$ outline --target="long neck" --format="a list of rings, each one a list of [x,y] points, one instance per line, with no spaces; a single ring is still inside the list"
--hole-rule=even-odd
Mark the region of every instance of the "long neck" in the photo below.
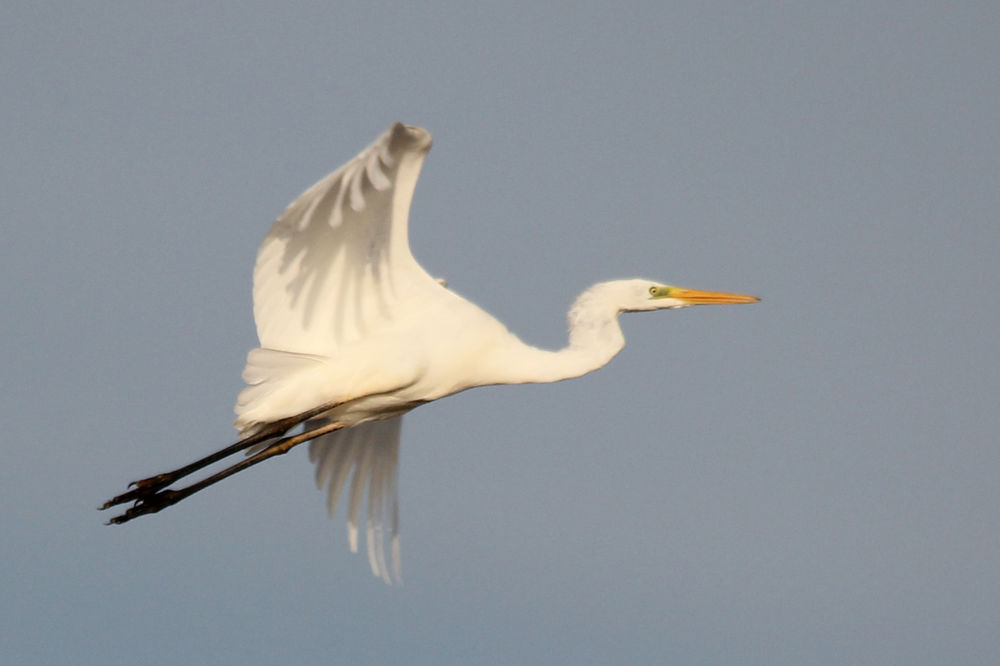
[[[494,383],[548,383],[581,376],[604,366],[624,347],[625,341],[618,320],[619,310],[607,293],[597,284],[579,296],[568,313],[569,345],[559,351],[549,351],[526,345],[512,335],[510,344],[497,351],[493,368],[498,380]]]

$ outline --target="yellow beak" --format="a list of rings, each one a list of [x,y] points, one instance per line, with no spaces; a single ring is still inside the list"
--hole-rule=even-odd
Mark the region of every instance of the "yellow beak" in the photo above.
[[[669,296],[686,302],[693,305],[734,304],[739,304],[758,303],[760,299],[753,296],[740,294],[720,292],[706,291],[672,287]]]

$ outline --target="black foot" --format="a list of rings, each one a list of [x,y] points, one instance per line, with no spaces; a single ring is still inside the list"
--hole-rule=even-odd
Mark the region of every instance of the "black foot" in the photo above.
[[[100,508],[100,510],[105,510],[111,507],[133,501],[142,501],[160,491],[176,481],[180,477],[173,473],[163,473],[148,478],[135,481],[128,485],[132,489],[105,502]]]
[[[151,491],[149,495],[137,498],[134,505],[122,514],[111,518],[106,524],[121,524],[140,516],[157,512],[180,501],[190,493],[167,489],[156,491]],[[127,501],[129,499],[118,501],[120,498],[115,498],[104,505],[102,509]]]

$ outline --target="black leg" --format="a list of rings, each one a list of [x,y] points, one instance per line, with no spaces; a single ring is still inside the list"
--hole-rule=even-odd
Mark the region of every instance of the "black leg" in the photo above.
[[[205,467],[262,442],[280,436],[292,428],[307,420],[332,409],[339,403],[329,403],[300,414],[267,424],[258,432],[212,454],[175,470],[136,481],[129,484],[132,489],[109,500],[100,507],[101,510],[132,501],[138,502],[156,493],[179,480]]]
[[[167,488],[148,494],[137,499],[135,504],[124,513],[109,520],[107,524],[121,524],[139,516],[157,512],[182,500],[191,495],[236,473],[277,455],[281,455],[298,445],[327,433],[344,428],[342,424],[332,422],[300,434],[283,438],[272,444],[262,451],[217,473],[189,486],[175,490]]]

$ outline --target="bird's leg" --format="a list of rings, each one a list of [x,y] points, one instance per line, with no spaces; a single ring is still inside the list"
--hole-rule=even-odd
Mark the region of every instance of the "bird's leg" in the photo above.
[[[178,469],[136,481],[129,484],[132,489],[107,501],[101,506],[101,510],[107,509],[113,506],[142,498],[155,493],[180,479],[229,456],[284,433],[288,428],[281,429],[268,427],[268,428]]]
[[[340,403],[328,403],[294,416],[269,423],[256,433],[207,456],[175,470],[136,481],[129,484],[132,489],[105,502],[100,508],[102,510],[131,501],[137,501],[154,494],[180,479],[223,459],[272,438],[280,436],[295,426],[307,420],[332,409]]]
[[[178,489],[164,488],[139,497],[134,505],[124,513],[109,520],[107,524],[121,524],[139,516],[157,512],[180,501],[197,492],[245,469],[277,455],[282,455],[297,445],[333,431],[341,429],[346,426],[336,422],[331,422],[319,427],[293,436],[285,437],[272,444],[262,451],[217,473],[189,486]]]

